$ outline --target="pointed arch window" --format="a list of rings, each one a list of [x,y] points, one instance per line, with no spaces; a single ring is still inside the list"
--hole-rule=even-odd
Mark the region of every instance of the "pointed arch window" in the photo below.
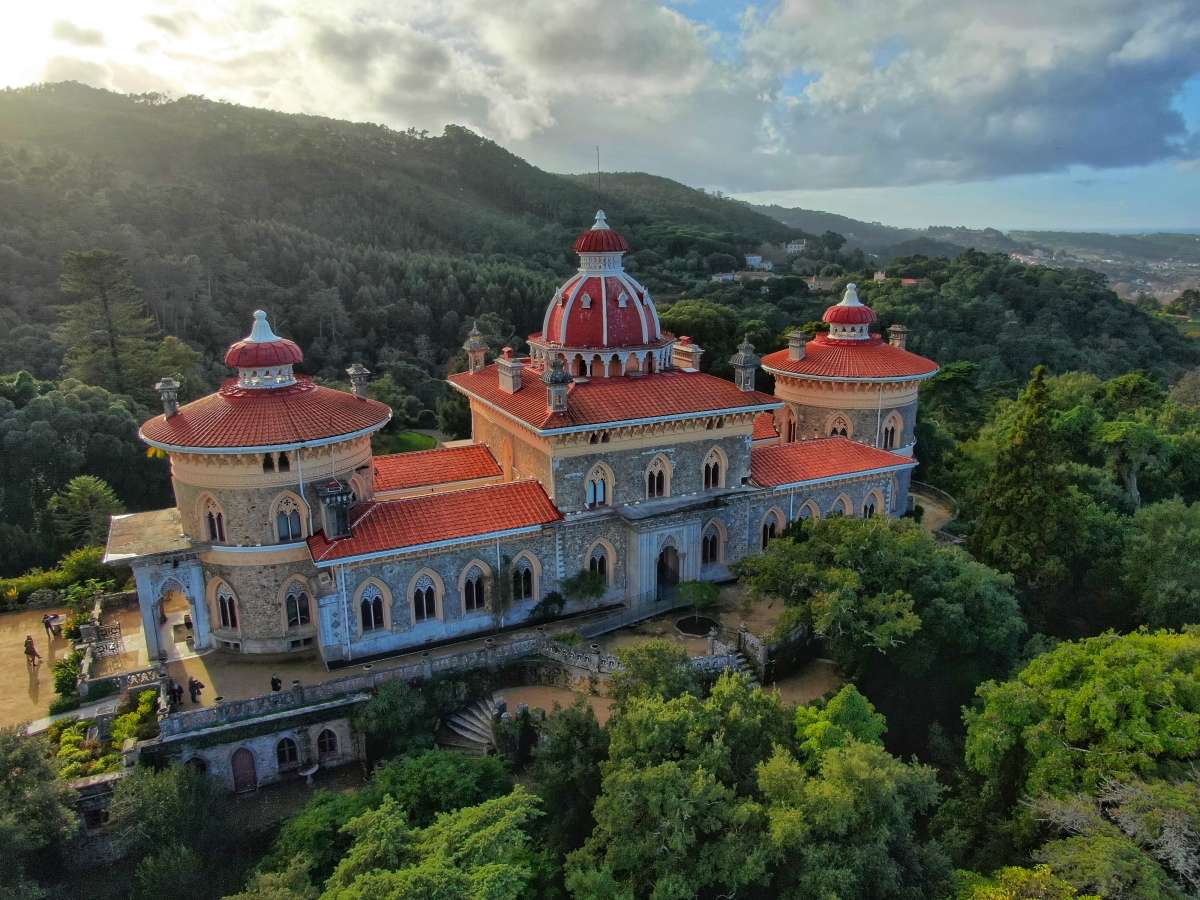
[[[608,574],[608,558],[605,550],[602,546],[598,546],[592,550],[588,564],[588,568],[591,573],[600,576],[607,584]]]
[[[277,742],[277,760],[279,768],[283,769],[297,766],[299,762],[298,746],[292,738],[286,737]]]
[[[867,519],[873,518],[876,514],[876,505],[874,497],[872,496],[865,501],[863,508],[863,517]]]
[[[363,634],[384,628],[384,602],[382,593],[376,585],[369,585],[363,592],[360,607],[360,614]]]
[[[609,473],[604,467],[596,465],[588,475],[585,487],[585,505],[590,508],[609,505],[610,500]]]
[[[902,425],[897,415],[893,414],[888,419],[883,429],[881,437],[881,446],[885,449],[891,450],[898,446],[898,438],[902,431]]]
[[[303,522],[298,503],[290,495],[280,500],[276,505],[276,527],[278,542],[283,543],[298,541],[303,539]]]
[[[830,430],[830,436],[833,437],[839,436],[844,437],[849,437],[849,423],[844,417],[838,416],[832,422]]]
[[[227,587],[223,586],[218,589],[216,597],[218,609],[218,617],[221,627],[227,629],[236,629],[238,625],[238,620],[236,602],[234,595]]]
[[[472,565],[465,577],[463,588],[463,608],[465,612],[472,612],[486,609],[486,582],[484,574],[477,565]]]
[[[292,628],[305,626],[311,624],[311,610],[309,594],[298,584],[293,584],[289,588],[285,597],[285,605],[288,627]]]
[[[325,729],[320,732],[317,739],[318,759],[324,759],[336,755],[338,751],[338,741],[336,733],[330,729]]]
[[[779,531],[779,517],[774,510],[766,515],[763,521],[761,528],[761,547],[765,551],[770,541],[775,539],[778,535]]]
[[[702,537],[701,552],[701,561],[703,566],[713,565],[720,562],[721,552],[721,533],[715,525],[710,524],[705,530]]]
[[[790,414],[787,416],[786,433],[786,442],[790,443],[797,441],[797,423],[795,417]]]
[[[648,499],[669,496],[669,487],[670,471],[666,460],[662,457],[657,457],[648,467],[646,477],[646,495]]]
[[[520,559],[512,570],[512,595],[514,601],[530,600],[533,596],[533,574],[532,567],[527,559]]]
[[[417,581],[413,589],[414,621],[419,622],[437,618],[436,597],[436,587],[430,575],[422,575]]]
[[[723,487],[724,483],[723,459],[719,451],[714,448],[709,453],[704,462],[703,477],[705,490],[716,489]]]
[[[223,513],[215,500],[209,497],[205,505],[205,521],[209,540],[215,542],[225,542],[226,537]]]

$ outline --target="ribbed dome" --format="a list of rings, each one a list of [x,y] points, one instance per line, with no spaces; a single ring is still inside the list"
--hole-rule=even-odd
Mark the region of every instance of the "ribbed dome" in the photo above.
[[[876,322],[876,315],[871,308],[861,303],[857,294],[856,284],[851,283],[847,285],[843,299],[839,303],[827,308],[821,320],[827,324],[849,325],[869,325]]]
[[[295,342],[275,335],[267,321],[267,315],[262,309],[254,312],[254,323],[250,334],[245,338],[232,344],[227,351],[224,358],[225,364],[233,368],[263,368],[296,364],[303,360],[303,353]]]
[[[629,245],[622,235],[610,228],[607,224],[604,211],[597,211],[594,225],[578,237],[574,245],[574,251],[578,253],[604,253],[625,252],[629,251]]]

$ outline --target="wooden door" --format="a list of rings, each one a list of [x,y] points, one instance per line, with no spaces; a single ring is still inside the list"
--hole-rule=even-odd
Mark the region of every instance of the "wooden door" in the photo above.
[[[232,761],[233,780],[235,792],[242,793],[256,790],[257,786],[256,768],[253,754],[247,748],[240,748],[233,754]]]

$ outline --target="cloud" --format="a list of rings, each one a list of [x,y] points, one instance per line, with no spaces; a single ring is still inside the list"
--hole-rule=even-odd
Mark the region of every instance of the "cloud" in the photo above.
[[[102,46],[106,42],[103,33],[98,30],[80,27],[66,20],[58,20],[52,26],[52,36],[58,40],[80,46]]]
[[[598,143],[607,169],[640,169],[734,192],[930,184],[1064,171],[1073,166],[1105,169],[1200,157],[1200,138],[1177,107],[1182,86],[1200,72],[1200,20],[1193,0],[1014,0],[1003,3],[950,3],[939,0],[785,0],[719,16],[721,31],[699,19],[699,5],[662,6],[640,0],[406,0],[360,0],[334,5],[305,0],[270,5],[252,0],[184,10],[165,0],[143,20],[142,53],[120,58],[115,49],[92,52],[109,84],[151,83],[177,94],[193,92],[251,104],[436,131],[449,122],[470,126],[550,170],[589,170]],[[57,68],[84,67],[86,62],[58,60]]]

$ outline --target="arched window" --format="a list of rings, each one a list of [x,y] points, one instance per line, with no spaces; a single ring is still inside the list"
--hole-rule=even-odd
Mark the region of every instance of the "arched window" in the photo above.
[[[291,738],[285,737],[278,742],[276,750],[278,766],[281,770],[299,765],[299,758],[298,747],[295,741]]]
[[[237,629],[238,623],[236,601],[232,591],[227,587],[223,585],[217,591],[216,596],[220,626],[226,629]]]
[[[874,517],[876,513],[876,504],[873,496],[869,496],[864,503],[863,510],[863,518],[869,519]]]
[[[329,729],[323,729],[318,736],[317,742],[318,756],[320,760],[336,755],[338,751],[338,741],[336,733]]]
[[[724,459],[719,450],[715,448],[709,452],[704,462],[703,479],[705,490],[716,489],[724,487]]]
[[[262,470],[264,473],[269,472],[273,472],[276,470],[275,461],[273,455],[268,453],[263,455],[262,466]]]
[[[204,510],[204,517],[209,540],[213,542],[222,542],[226,541],[223,513],[212,497],[206,499]]]
[[[722,533],[716,525],[710,523],[705,529],[702,535],[701,552],[701,558],[702,566],[706,566],[721,563]]]
[[[308,625],[311,621],[309,596],[300,584],[291,584],[285,596],[285,607],[287,618],[287,623],[289,628],[299,627]]]
[[[761,528],[761,541],[762,549],[766,550],[770,541],[776,538],[781,530],[781,523],[782,517],[776,510],[772,510],[764,517]]]
[[[902,434],[902,423],[898,416],[893,413],[887,420],[882,431],[881,440],[881,446],[885,449],[891,450],[898,446],[898,436]]]
[[[530,600],[533,596],[533,574],[532,567],[527,559],[520,559],[513,568],[512,575],[512,596],[514,601]]]
[[[670,489],[670,469],[669,465],[664,457],[658,456],[652,462],[646,472],[646,495],[648,499],[668,496]]]
[[[592,551],[588,564],[589,572],[599,575],[607,584],[608,576],[608,562],[607,553],[602,546],[597,546]]]
[[[287,453],[280,453],[278,459],[278,472],[286,472],[290,471],[290,460]]]
[[[843,416],[838,416],[833,419],[830,428],[830,436],[834,437],[838,436],[849,437],[850,431],[850,427],[848,422]]]
[[[362,630],[364,634],[384,627],[384,601],[382,593],[376,585],[368,585],[363,592],[360,607]]]
[[[484,574],[477,565],[472,565],[467,572],[463,585],[463,606],[464,612],[471,612],[486,609],[486,582]]]
[[[279,500],[276,504],[276,514],[275,518],[278,542],[282,543],[298,541],[304,538],[302,523],[302,519],[299,506],[294,497],[288,495]]]
[[[587,476],[585,487],[585,503],[588,508],[611,505],[611,472],[605,465],[595,465]]]
[[[436,587],[431,577],[423,574],[416,582],[413,591],[414,621],[419,622],[437,618],[436,595]]]
[[[809,500],[802,505],[799,510],[798,519],[816,521],[820,519],[820,514],[819,509],[813,501]]]

